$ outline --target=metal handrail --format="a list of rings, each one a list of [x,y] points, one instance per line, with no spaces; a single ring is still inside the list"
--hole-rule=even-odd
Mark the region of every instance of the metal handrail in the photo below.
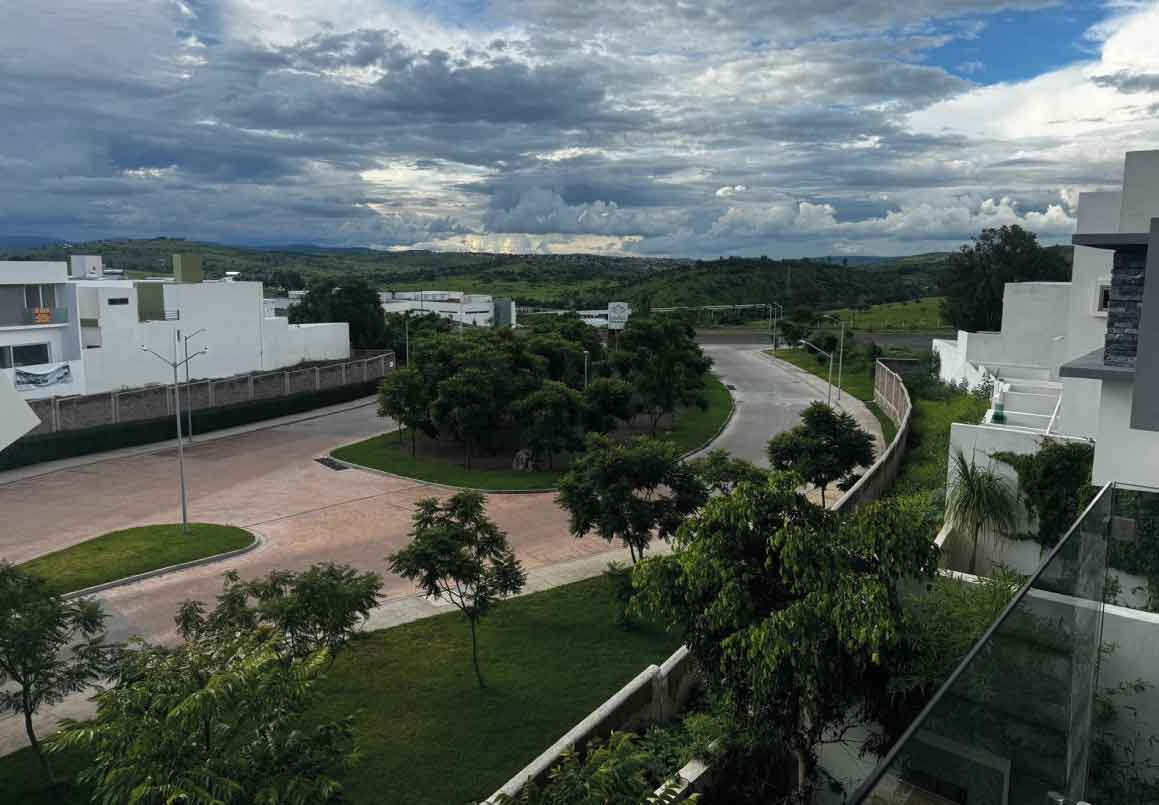
[[[942,700],[1014,611],[1025,598],[1046,569],[1058,555],[1090,513],[1115,486],[1113,482],[1104,486],[1042,562],[1031,577],[1026,581],[996,619],[987,629],[869,776],[862,783],[847,802],[853,805],[860,805],[873,790],[893,765],[902,750],[923,726],[926,720]]]

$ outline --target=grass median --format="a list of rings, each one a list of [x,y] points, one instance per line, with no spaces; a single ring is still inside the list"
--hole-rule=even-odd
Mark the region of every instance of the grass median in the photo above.
[[[493,456],[472,456],[472,468],[465,467],[462,444],[443,439],[433,439],[417,433],[415,456],[411,456],[409,432],[392,432],[339,448],[330,453],[333,457],[353,464],[431,483],[491,491],[524,491],[555,488],[568,467],[569,456],[556,455],[553,468],[534,472],[515,471],[510,468],[513,454],[519,445],[517,433],[507,434],[511,442]],[[705,377],[705,392],[708,403],[707,409],[694,408],[678,413],[675,424],[660,428],[656,436],[671,441],[683,452],[693,452],[711,441],[727,420],[732,410],[732,398],[724,384],[714,374]],[[619,431],[621,435],[648,434],[643,417],[638,417],[637,424]]]
[[[21,567],[44,578],[53,592],[62,594],[114,581],[141,573],[212,556],[248,546],[254,541],[253,535],[244,529],[223,525],[191,523],[188,534],[184,533],[180,524],[149,525],[109,533],[23,563]]]
[[[350,802],[404,805],[440,805],[483,800],[648,665],[661,663],[680,645],[680,638],[646,622],[625,630],[613,624],[611,584],[603,576],[503,602],[479,626],[480,663],[488,686],[480,691],[472,671],[469,629],[458,611],[362,636],[339,656],[322,685],[318,714],[331,717],[355,713],[355,729],[362,760],[342,779]],[[0,791],[27,805],[88,802],[87,792],[74,782],[53,793],[46,787],[30,749],[0,759]],[[71,776],[85,765],[85,758],[69,752],[53,755],[58,769]]]

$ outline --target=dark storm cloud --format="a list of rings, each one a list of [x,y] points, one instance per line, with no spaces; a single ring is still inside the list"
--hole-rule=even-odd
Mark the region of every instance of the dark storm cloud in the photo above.
[[[1159,73],[1142,73],[1126,70],[1122,70],[1112,74],[1093,76],[1092,81],[1098,86],[1112,88],[1124,93],[1159,92]]]

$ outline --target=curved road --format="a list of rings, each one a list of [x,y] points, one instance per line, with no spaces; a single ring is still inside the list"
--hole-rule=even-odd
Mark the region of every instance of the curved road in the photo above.
[[[173,615],[179,602],[192,598],[211,602],[220,590],[222,573],[230,569],[250,578],[275,569],[303,569],[318,561],[337,561],[384,574],[386,600],[412,598],[414,585],[387,572],[385,557],[405,544],[415,503],[419,498],[446,493],[446,488],[358,470],[335,471],[314,461],[337,446],[382,432],[384,423],[371,403],[333,413],[202,442],[185,451],[190,520],[226,523],[246,527],[264,538],[261,547],[243,556],[109,590],[97,596],[110,614],[109,639],[121,640],[135,633],[156,641],[174,637]],[[180,516],[174,480],[174,448],[101,459],[86,458],[29,478],[18,472],[0,474],[0,557],[17,562],[60,549],[102,533],[143,524],[177,521]],[[765,445],[772,435],[793,426],[807,403],[824,395],[825,385],[796,369],[769,360],[756,345],[704,345],[723,381],[731,386],[738,406],[730,423],[713,445],[766,466]],[[568,535],[566,514],[553,502],[553,494],[488,495],[488,512],[508,534],[518,555],[529,570],[548,568],[617,550],[594,536],[578,541]],[[23,745],[23,731],[13,718],[0,718],[0,754]],[[88,704],[79,699],[38,720],[51,724],[58,715],[82,716]]]

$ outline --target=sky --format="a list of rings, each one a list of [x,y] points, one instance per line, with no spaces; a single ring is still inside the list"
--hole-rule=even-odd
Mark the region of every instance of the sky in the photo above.
[[[1022,224],[1050,243],[1070,240],[1079,192],[1120,185],[1125,151],[1159,148],[1159,1],[1051,2],[1032,0],[151,0],[0,0],[0,235],[41,235],[77,240],[168,235],[230,243],[305,243],[382,248],[702,257],[751,256],[893,255],[954,248],[991,225]]]

